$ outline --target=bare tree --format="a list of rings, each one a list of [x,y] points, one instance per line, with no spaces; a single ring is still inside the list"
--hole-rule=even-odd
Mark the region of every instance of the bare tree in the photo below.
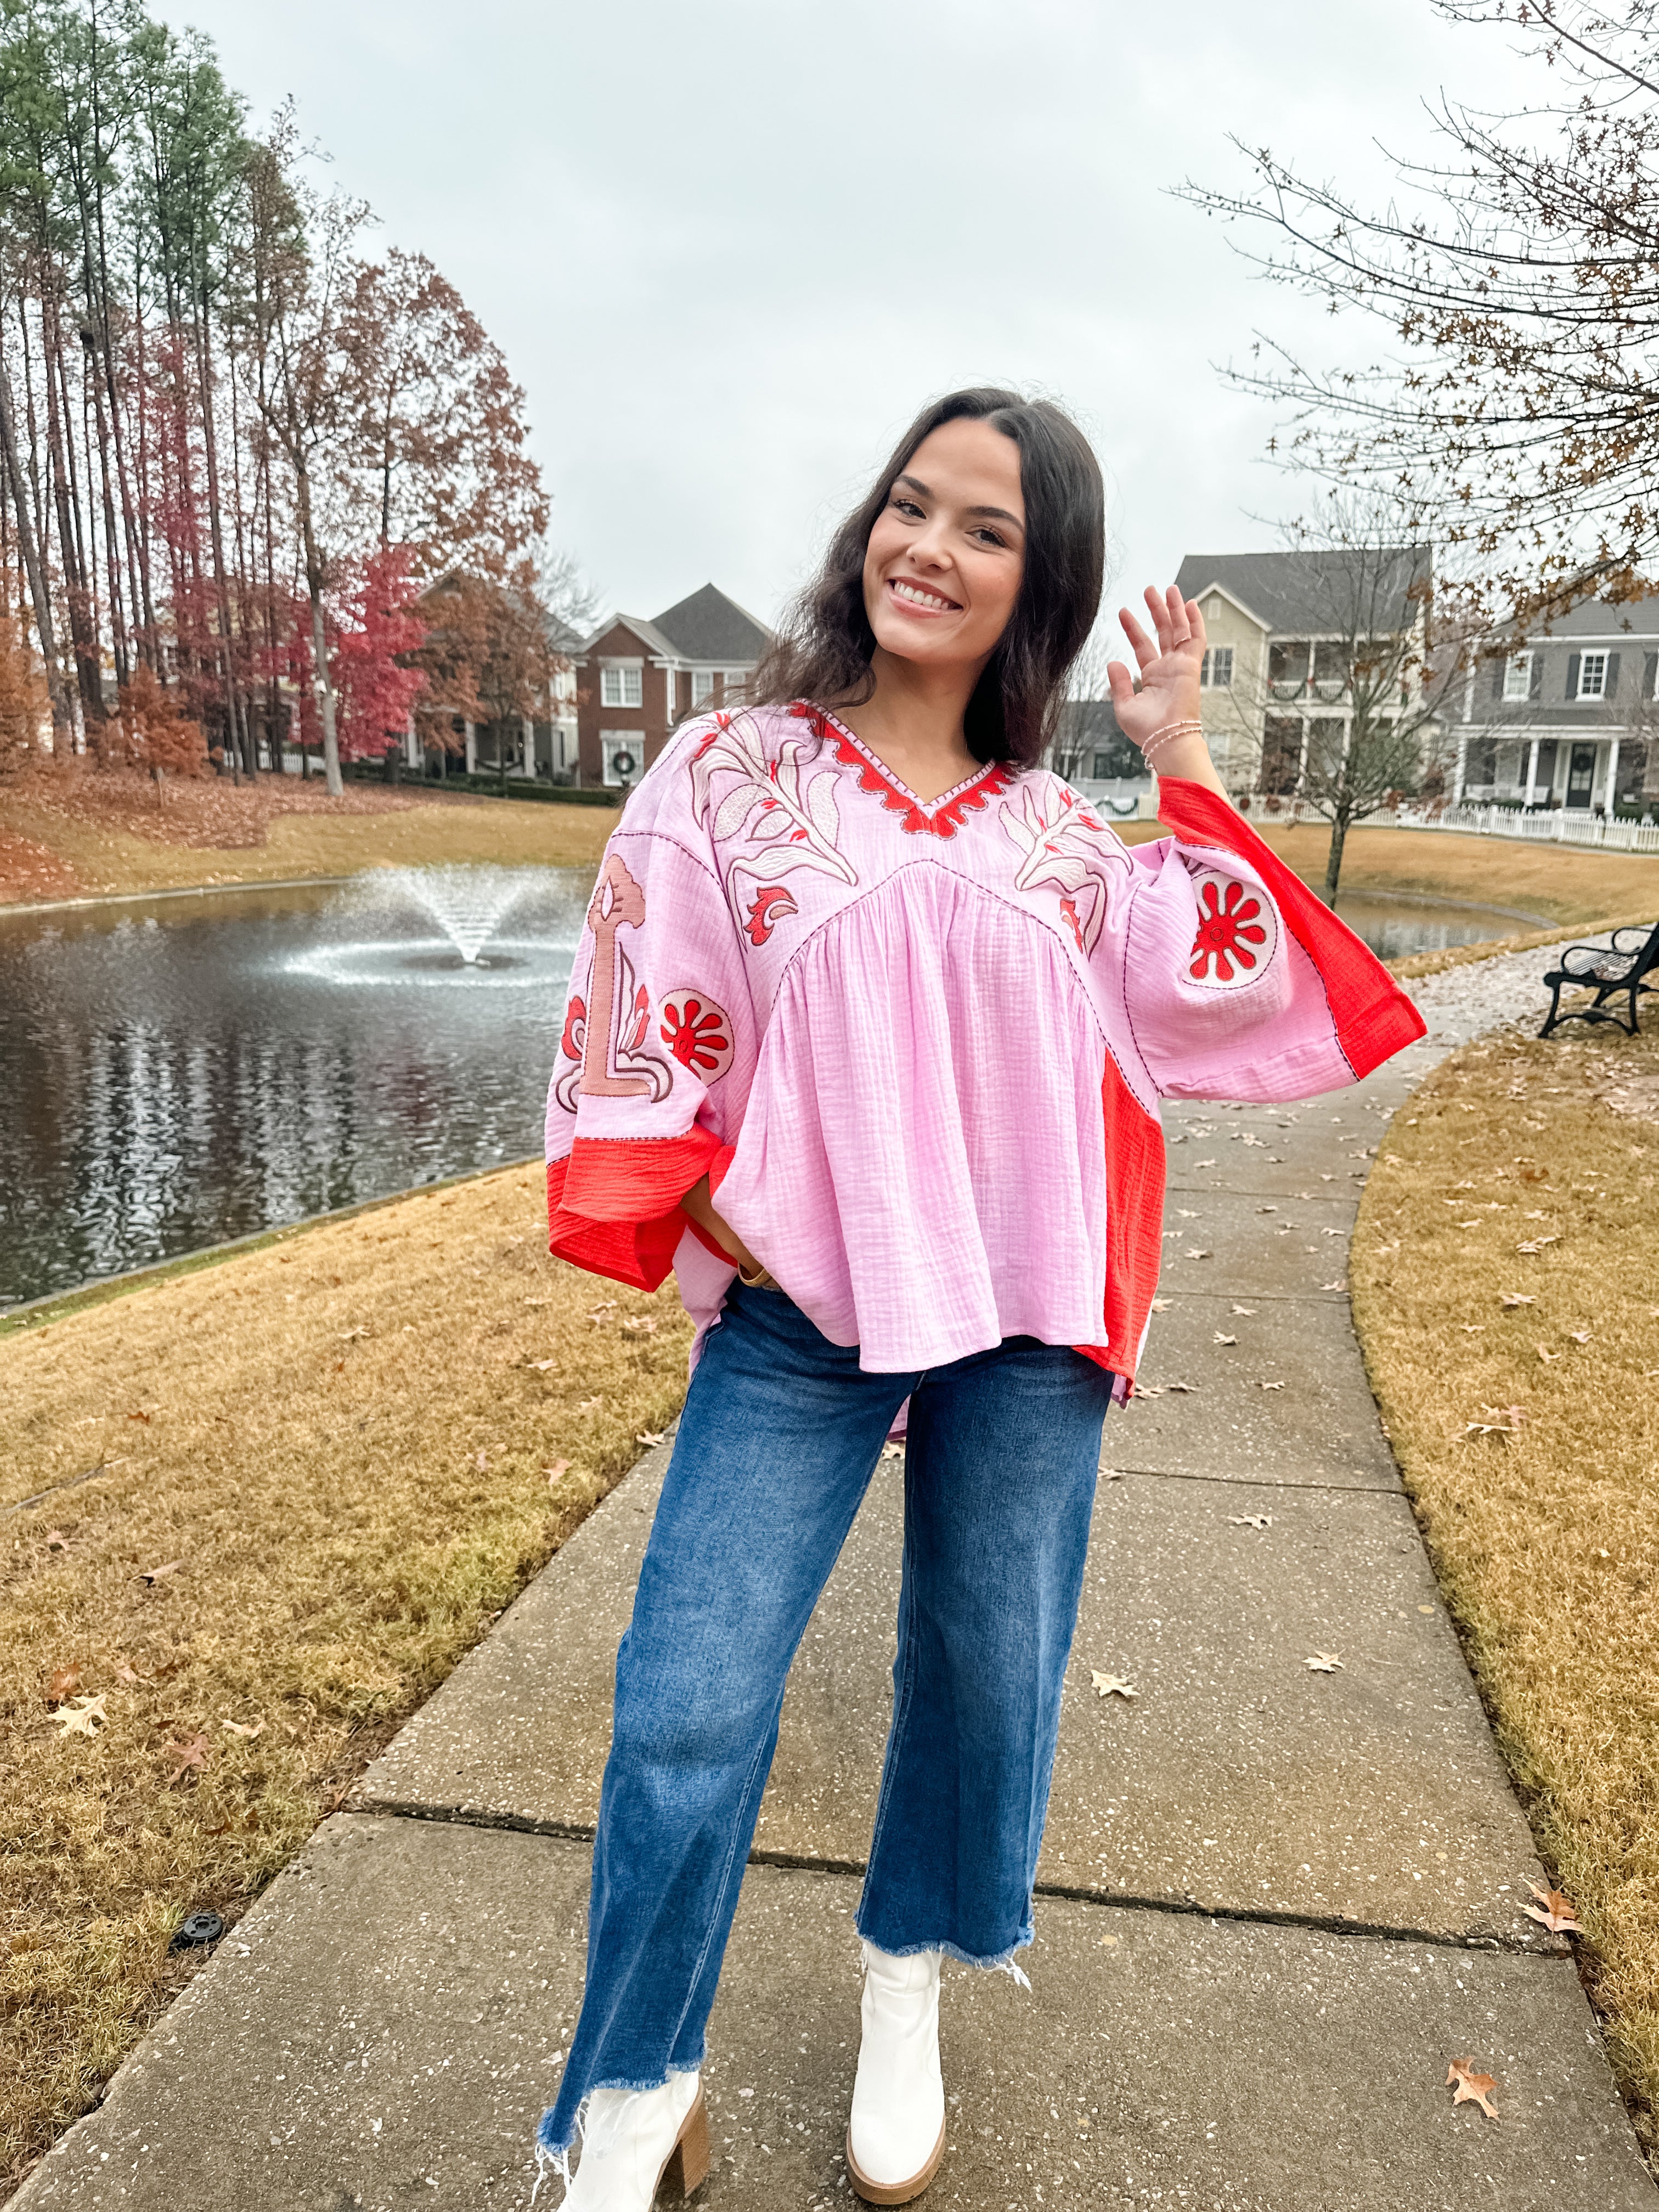
[[[1410,517],[1393,501],[1362,491],[1338,490],[1328,494],[1309,519],[1291,526],[1287,555],[1307,635],[1295,641],[1274,641],[1259,679],[1235,678],[1232,704],[1259,755],[1261,785],[1295,794],[1331,824],[1323,896],[1334,901],[1339,887],[1346,837],[1352,827],[1418,791],[1442,769],[1440,719],[1447,687],[1465,662],[1464,641],[1436,625],[1431,548],[1409,538]]]
[[[1442,15],[1471,25],[1504,26],[1540,69],[1540,101],[1519,115],[1493,115],[1443,96],[1429,112],[1446,153],[1424,163],[1395,160],[1402,198],[1368,211],[1333,185],[1310,183],[1268,149],[1249,149],[1255,189],[1236,196],[1188,184],[1182,195],[1212,213],[1267,234],[1250,256],[1271,279],[1378,319],[1388,346],[1359,371],[1304,362],[1272,337],[1259,338],[1252,366],[1227,372],[1237,386],[1281,403],[1287,413],[1282,452],[1331,482],[1394,489],[1439,516],[1438,543],[1468,547],[1475,557],[1461,592],[1477,615],[1525,630],[1589,594],[1615,601],[1641,595],[1659,551],[1659,0],[1434,0]]]

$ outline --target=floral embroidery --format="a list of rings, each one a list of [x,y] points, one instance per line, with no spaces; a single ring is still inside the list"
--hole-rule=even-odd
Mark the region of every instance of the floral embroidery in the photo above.
[[[733,916],[757,945],[764,941],[744,920],[741,877],[757,883],[804,868],[825,873],[850,886],[859,882],[856,871],[838,848],[839,821],[835,774],[826,767],[815,775],[807,773],[822,748],[810,738],[782,740],[775,758],[768,755],[760,727],[751,717],[720,714],[689,762],[696,806],[714,842],[738,846],[726,869],[725,885]]]
[[[637,1052],[644,1040],[649,1023],[649,1000],[647,991],[641,985],[634,994],[633,1018],[624,1042],[624,1051],[630,1053]]]
[[[733,1054],[731,1023],[724,1010],[705,994],[682,989],[667,994],[661,1002],[662,1022],[659,1035],[680,1065],[694,1069],[707,1082],[716,1080],[730,1067]]]
[[[1132,866],[1121,842],[1094,817],[1064,784],[1050,783],[1040,799],[1036,781],[1025,782],[1019,811],[1006,804],[1000,811],[1003,830],[1025,854],[1014,876],[1016,887],[1023,891],[1049,884],[1068,895],[1060,901],[1060,914],[1072,930],[1080,951],[1087,957],[1097,944],[1107,913],[1113,866]],[[1086,894],[1087,912],[1079,912],[1079,898]]]
[[[883,773],[872,759],[817,708],[799,701],[788,708],[789,714],[805,720],[820,739],[832,743],[839,761],[860,770],[857,788],[880,796],[885,807],[905,817],[900,827],[908,834],[932,834],[944,839],[953,837],[968,812],[981,811],[989,799],[1012,786],[1012,773],[1002,763],[994,763],[929,811]]]
[[[1251,885],[1211,870],[1195,877],[1199,924],[1189,957],[1189,976],[1195,981],[1222,988],[1248,982],[1270,963],[1277,938],[1277,919],[1271,902]]]
[[[586,1021],[586,1007],[580,995],[573,995],[568,1007],[565,1022],[561,1039],[561,1052],[564,1057],[577,1060],[582,1058]]]
[[[768,941],[778,920],[799,911],[797,902],[786,887],[781,885],[762,886],[756,897],[749,905],[744,927],[752,944],[757,947]]]

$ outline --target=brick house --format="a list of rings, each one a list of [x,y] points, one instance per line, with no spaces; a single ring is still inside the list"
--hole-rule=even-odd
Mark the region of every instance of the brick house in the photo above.
[[[603,625],[576,653],[578,781],[585,787],[634,784],[657,757],[676,723],[690,713],[721,705],[747,683],[771,636],[766,627],[710,583],[652,619],[618,614]]]

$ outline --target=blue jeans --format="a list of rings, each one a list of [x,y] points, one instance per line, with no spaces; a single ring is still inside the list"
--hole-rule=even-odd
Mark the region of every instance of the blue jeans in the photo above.
[[[905,1526],[893,1717],[857,1929],[890,1954],[939,1948],[971,1965],[998,1966],[1032,1939],[1032,1891],[1052,1773],[1062,1680],[1075,1628],[1110,1376],[1074,1352],[1024,1337],[924,1373],[865,1374],[855,1349],[833,1346],[782,1292],[734,1285],[693,1377],[617,1662],[613,1741],[605,1775],[594,1856],[584,2003],[556,2102],[538,2134],[541,2150],[557,2158],[574,2141],[581,2100],[596,2087],[647,2088],[703,2063],[705,2029],[775,1742],[787,1668],[866,1490],[893,1419],[908,1396]]]

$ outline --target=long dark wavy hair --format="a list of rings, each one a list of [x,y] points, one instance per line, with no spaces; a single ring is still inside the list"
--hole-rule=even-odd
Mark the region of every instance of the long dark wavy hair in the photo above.
[[[1070,668],[1093,627],[1103,588],[1104,564],[1104,490],[1096,457],[1079,427],[1057,405],[1008,390],[982,387],[957,391],[927,404],[905,432],[869,494],[836,531],[818,574],[796,599],[745,692],[751,704],[808,700],[826,707],[860,704],[872,695],[874,637],[866,611],[862,571],[872,529],[921,442],[940,425],[961,418],[985,421],[1018,446],[1026,528],[1023,578],[1014,611],[969,702],[964,719],[965,739],[975,759],[1029,767],[1038,760],[1053,733]]]

